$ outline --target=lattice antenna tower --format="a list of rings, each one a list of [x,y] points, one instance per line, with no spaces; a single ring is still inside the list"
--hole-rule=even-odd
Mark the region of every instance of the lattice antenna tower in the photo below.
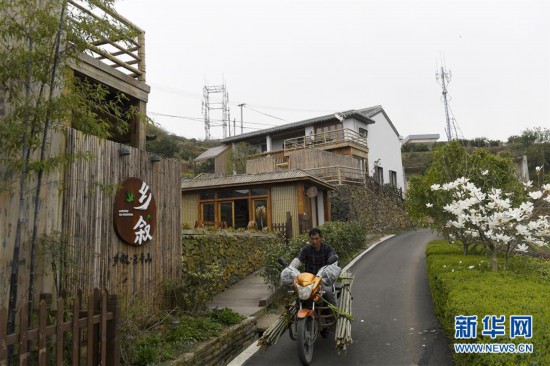
[[[228,137],[228,127],[230,123],[230,118],[229,101],[227,89],[225,83],[223,85],[205,86],[203,88],[202,110],[204,118],[205,136],[205,140],[210,140],[212,136],[211,133],[211,127],[222,126],[223,128],[223,138]],[[213,119],[211,111],[221,111],[221,119]]]
[[[436,80],[442,88],[442,100],[444,104],[446,121],[445,127],[445,131],[447,136],[448,141],[458,139],[458,134],[457,130],[459,130],[455,118],[451,118],[451,115],[449,105],[449,100],[447,88],[452,76],[451,72],[446,70],[444,66],[440,66],[442,67],[436,73]]]

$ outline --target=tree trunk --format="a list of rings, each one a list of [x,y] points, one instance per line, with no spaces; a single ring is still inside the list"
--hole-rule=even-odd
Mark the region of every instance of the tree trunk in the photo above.
[[[24,208],[25,210],[25,197],[27,173],[27,169],[25,157],[28,143],[28,136],[26,129],[23,134],[23,145],[21,154],[22,164],[19,186],[20,191],[19,198],[19,205],[18,220],[16,228],[16,232],[11,269],[10,291],[9,300],[8,313],[7,334],[12,334],[15,330],[15,320],[17,309],[17,297],[19,273],[19,254],[21,246],[22,228],[25,221]],[[33,39],[28,37],[29,58],[27,68],[28,72],[25,89],[25,117],[24,115],[25,126],[28,126],[30,119],[29,109],[31,88],[31,78],[33,63],[32,53],[33,47]],[[12,347],[10,347],[9,353],[12,353]]]
[[[40,156],[40,163],[45,160],[48,132],[50,127],[51,109],[51,103],[55,87],[56,76],[59,60],[59,52],[61,35],[63,28],[63,26],[66,4],[65,0],[62,5],[57,33],[56,34],[54,55],[53,56],[53,64],[50,82],[47,110],[45,123],[43,131]],[[31,245],[30,274],[30,279],[28,301],[29,314],[32,314],[34,299],[34,284],[36,261],[36,250],[38,237],[39,223],[40,222],[39,215],[41,204],[40,196],[43,176],[43,169],[38,170],[37,185],[34,202],[35,204],[34,208],[33,231]],[[32,322],[29,322],[29,327],[32,327]]]
[[[497,271],[498,269],[498,252],[496,247],[492,247],[491,250],[491,267],[493,271]]]

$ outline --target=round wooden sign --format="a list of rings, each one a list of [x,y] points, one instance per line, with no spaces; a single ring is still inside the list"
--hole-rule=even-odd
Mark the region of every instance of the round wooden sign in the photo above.
[[[312,198],[316,197],[318,194],[318,192],[317,187],[313,186],[310,186],[306,191],[306,193],[307,197]]]
[[[123,181],[115,194],[114,214],[114,228],[118,236],[126,243],[139,246],[144,244],[152,239],[156,228],[156,214],[157,209],[153,194],[149,186],[139,178],[131,177]]]

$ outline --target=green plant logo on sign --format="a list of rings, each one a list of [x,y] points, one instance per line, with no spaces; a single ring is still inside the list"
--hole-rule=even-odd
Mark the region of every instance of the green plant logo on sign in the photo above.
[[[147,183],[137,178],[132,177],[125,180],[117,191],[115,198],[114,217],[114,227],[117,234],[123,241],[129,244],[140,246],[153,239],[156,226],[156,204],[151,190]]]

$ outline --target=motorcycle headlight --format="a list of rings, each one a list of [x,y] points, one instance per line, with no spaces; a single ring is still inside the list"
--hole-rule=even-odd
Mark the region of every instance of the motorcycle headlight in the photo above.
[[[299,299],[303,300],[307,300],[310,298],[312,291],[314,283],[311,284],[303,287],[298,284],[296,284],[296,287],[298,294]]]

